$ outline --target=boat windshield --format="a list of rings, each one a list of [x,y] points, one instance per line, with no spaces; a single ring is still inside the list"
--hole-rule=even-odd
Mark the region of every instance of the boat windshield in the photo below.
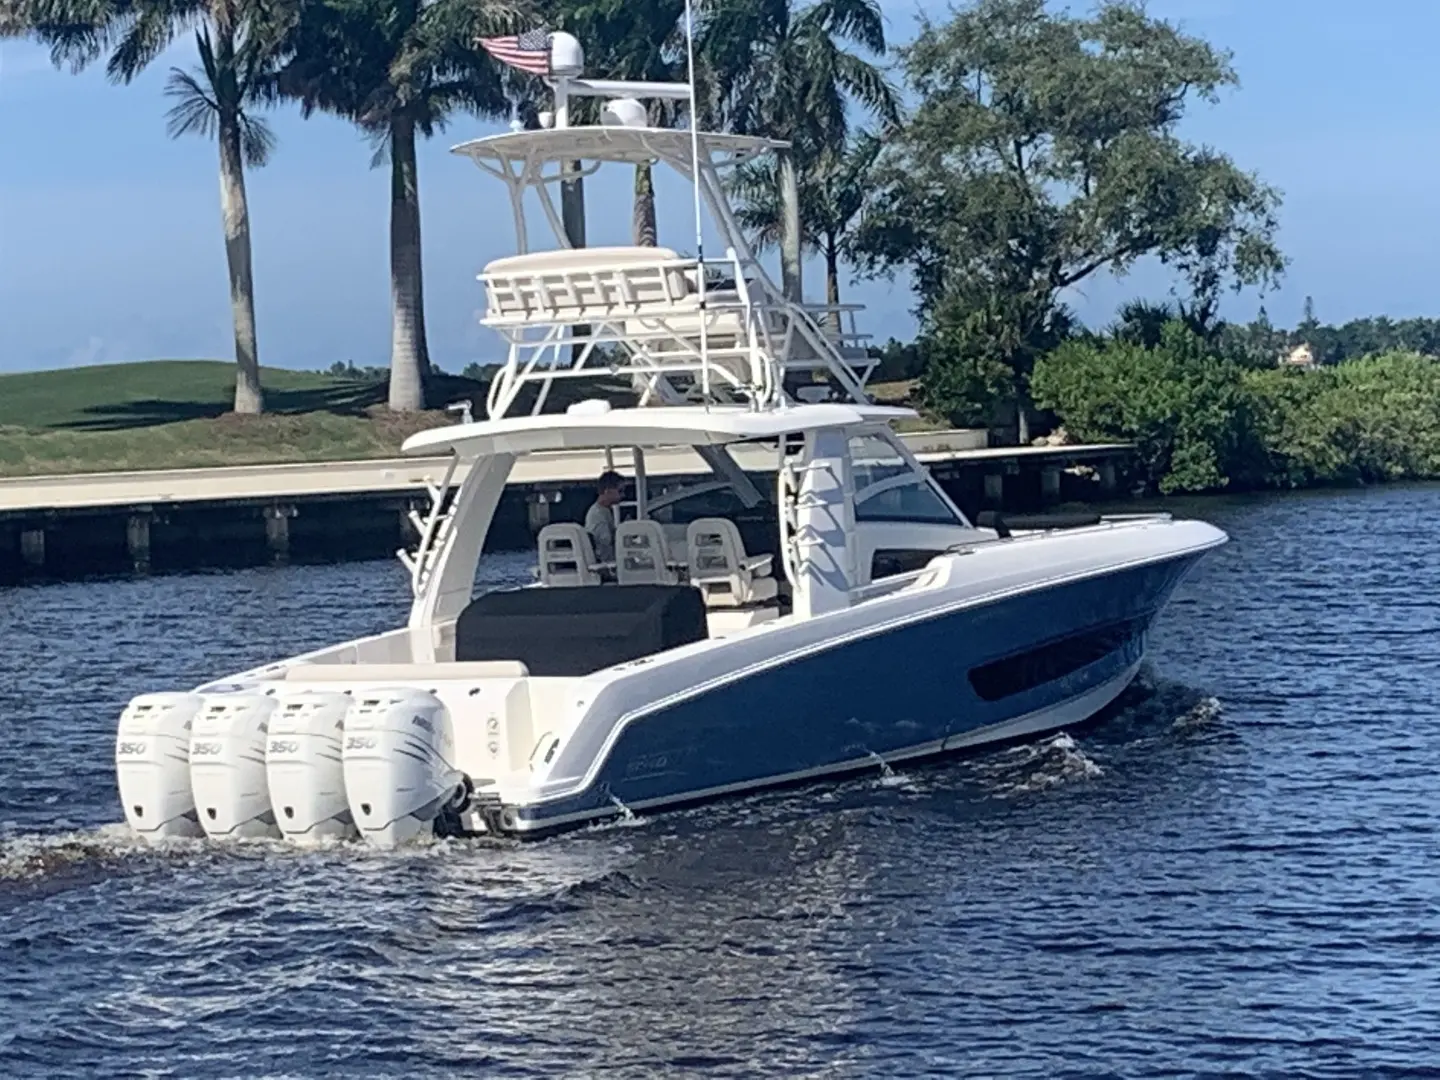
[[[857,521],[910,522],[928,524],[964,525],[950,504],[935,489],[933,480],[925,473],[916,471],[891,441],[877,434],[852,435],[849,441],[855,490],[855,515]]]

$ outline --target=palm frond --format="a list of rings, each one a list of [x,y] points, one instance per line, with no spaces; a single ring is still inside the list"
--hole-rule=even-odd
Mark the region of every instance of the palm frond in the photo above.
[[[189,29],[195,19],[191,14],[177,20],[161,5],[145,4],[125,19],[116,45],[106,65],[107,76],[114,82],[130,82],[153,60],[170,45],[177,33]]]
[[[804,13],[820,23],[829,35],[849,41],[878,56],[884,55],[886,48],[883,13],[877,0],[820,0]]]
[[[887,126],[898,124],[900,117],[900,94],[881,69],[850,53],[841,52],[836,56],[835,75],[837,84],[868,112]]]
[[[242,155],[246,166],[258,168],[267,164],[274,150],[277,141],[272,130],[264,120],[242,113],[239,117]]]
[[[175,99],[176,103],[167,112],[167,131],[171,137],[176,138],[192,134],[213,138],[218,128],[218,106],[208,89],[195,75],[180,68],[171,68],[164,90],[166,96]]]
[[[196,31],[195,38],[200,65],[191,71],[172,67],[163,92],[176,102],[167,112],[167,131],[174,138],[189,134],[213,137],[220,133],[222,117],[230,117],[239,130],[240,151],[245,165],[262,167],[269,159],[277,142],[267,123],[246,112],[254,83],[248,86],[239,68],[254,61],[243,57],[244,41],[238,53],[235,46],[242,31],[235,27],[216,27],[216,37],[208,27]]]

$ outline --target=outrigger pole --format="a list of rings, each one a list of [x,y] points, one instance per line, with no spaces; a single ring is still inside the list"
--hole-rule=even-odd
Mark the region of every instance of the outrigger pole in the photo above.
[[[687,82],[689,93],[689,122],[691,137],[692,165],[692,186],[697,249],[697,276],[702,386],[702,399],[708,408],[710,398],[706,293],[706,270],[703,251],[703,226],[701,202],[698,129],[699,121],[695,78],[693,0],[685,0],[687,56]]]

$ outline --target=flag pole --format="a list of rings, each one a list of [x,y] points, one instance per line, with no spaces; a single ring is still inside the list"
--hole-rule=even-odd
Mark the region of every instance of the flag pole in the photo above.
[[[687,76],[689,95],[689,119],[691,138],[693,200],[696,232],[698,305],[700,320],[700,337],[702,396],[704,403],[708,409],[710,394],[710,375],[708,363],[708,340],[706,298],[706,273],[703,249],[703,226],[700,181],[699,123],[695,73],[693,0],[685,0],[687,59]]]

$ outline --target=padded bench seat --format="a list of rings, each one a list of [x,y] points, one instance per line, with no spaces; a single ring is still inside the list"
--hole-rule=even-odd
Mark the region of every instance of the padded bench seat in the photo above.
[[[287,669],[285,676],[287,681],[312,682],[354,682],[391,681],[407,683],[451,679],[514,678],[526,677],[530,673],[524,664],[513,660],[490,660],[484,661],[422,663],[328,664],[298,664]]]
[[[486,322],[496,324],[614,319],[643,312],[698,304],[695,286],[684,267],[665,264],[683,261],[672,249],[634,246],[568,249],[514,255],[491,261],[479,277],[487,289]]]
[[[699,590],[687,585],[542,586],[492,592],[473,600],[456,621],[455,652],[457,661],[519,660],[535,676],[580,676],[709,637],[704,601]]]

